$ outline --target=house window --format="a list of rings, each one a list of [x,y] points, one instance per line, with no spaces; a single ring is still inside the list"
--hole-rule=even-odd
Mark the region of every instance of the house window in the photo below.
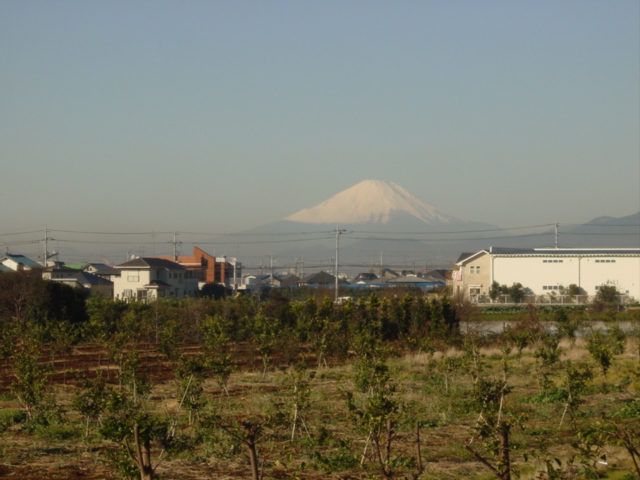
[[[140,299],[146,299],[147,297],[147,290],[143,289],[139,289],[138,291],[137,289],[137,298]]]
[[[470,295],[480,295],[481,293],[481,288],[479,287],[470,287],[469,291]]]
[[[123,297],[125,298],[129,298],[133,296],[133,291],[130,289],[127,289],[123,290]]]
[[[470,274],[480,274],[480,266],[470,266]]]
[[[616,261],[617,260],[605,259],[597,259],[596,258],[595,263],[615,263]]]
[[[130,282],[139,282],[139,274],[135,273],[137,274],[130,274],[127,276],[127,280]]]

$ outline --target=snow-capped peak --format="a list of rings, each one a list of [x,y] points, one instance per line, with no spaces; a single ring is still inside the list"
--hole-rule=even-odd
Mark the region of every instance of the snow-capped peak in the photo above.
[[[427,224],[440,223],[446,223],[459,219],[447,214],[414,196],[398,185],[390,181],[370,180],[365,180],[311,208],[304,209],[284,219],[297,222],[318,224],[325,223],[351,224],[372,223],[386,224],[395,216],[399,214],[407,214],[418,219]]]

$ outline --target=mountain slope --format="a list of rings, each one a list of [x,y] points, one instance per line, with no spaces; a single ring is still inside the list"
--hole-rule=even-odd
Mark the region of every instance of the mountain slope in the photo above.
[[[631,247],[640,247],[640,211],[639,213],[617,218],[608,216],[598,217],[593,219],[586,223],[576,226],[566,226],[560,225],[560,231],[559,242],[561,246],[584,247],[610,247],[614,248]]]
[[[395,217],[401,214],[412,217],[427,225],[458,222],[462,220],[448,214],[414,196],[398,185],[390,181],[370,180],[365,180],[337,194],[325,201],[311,208],[304,209],[284,219],[288,221],[315,224],[328,224],[332,223],[343,224],[387,224]]]

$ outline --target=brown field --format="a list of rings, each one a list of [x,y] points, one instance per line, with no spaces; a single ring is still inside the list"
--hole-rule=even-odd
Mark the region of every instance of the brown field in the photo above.
[[[351,421],[344,397],[344,391],[354,391],[354,368],[351,362],[318,368],[311,356],[306,361],[316,375],[310,380],[309,406],[301,414],[304,423],[294,440],[290,440],[291,384],[292,372],[276,354],[271,361],[273,366],[264,376],[260,359],[249,344],[234,345],[233,358],[237,368],[230,378],[227,397],[213,378],[204,382],[205,413],[214,410],[228,416],[258,419],[283,415],[281,424],[265,428],[265,435],[257,443],[263,479],[361,479],[386,478],[377,462],[372,458],[366,432]],[[465,449],[466,444],[480,449],[480,439],[473,434],[479,415],[467,405],[474,382],[468,372],[458,371],[451,375],[449,392],[445,391],[442,373],[443,358],[463,355],[458,349],[449,349],[434,355],[403,355],[388,360],[396,390],[394,397],[402,407],[392,445],[392,456],[399,460],[393,478],[448,479],[470,478],[487,479],[496,477]],[[96,345],[79,345],[67,357],[50,360],[45,351],[41,361],[51,363],[55,370],[49,379],[56,401],[62,407],[64,423],[33,432],[26,431],[22,422],[11,425],[1,434],[0,477],[28,480],[63,479],[95,480],[121,478],[108,456],[118,448],[95,433],[85,440],[83,421],[71,406],[71,398],[81,387],[84,379],[95,377],[99,370],[115,389],[118,384],[118,367],[106,360],[106,354]],[[508,382],[514,389],[505,399],[504,415],[512,418],[522,416],[524,429],[513,427],[511,443],[513,464],[523,479],[544,478],[544,459],[559,458],[564,464],[579,457],[576,431],[638,398],[640,370],[635,339],[630,339],[625,353],[617,356],[606,379],[594,368],[595,376],[574,424],[567,419],[559,426],[565,404],[561,402],[533,402],[529,400],[539,392],[533,350],[525,349],[521,360],[509,355]],[[251,478],[247,454],[221,431],[211,431],[211,436],[176,457],[162,459],[156,471],[159,479],[188,480]],[[186,435],[195,436],[197,429],[176,412],[180,403],[171,366],[157,351],[156,345],[146,344],[141,347],[141,369],[148,373],[154,384],[148,407],[158,413],[179,418],[178,429]],[[609,444],[607,466],[592,464],[602,478],[633,479],[630,456],[621,448]],[[0,412],[20,409],[21,405],[10,391],[14,376],[10,360],[0,364]],[[500,350],[496,345],[482,348],[483,377],[498,378],[502,376]],[[561,361],[592,362],[579,339],[574,345],[563,340]],[[554,365],[551,377],[555,385],[562,386],[562,365]],[[419,446],[425,470],[417,477],[416,459]],[[185,355],[196,355],[200,350],[197,345],[182,345]],[[567,469],[565,478],[586,478],[577,470]],[[415,432],[415,421],[422,422],[419,445]],[[356,395],[356,400],[362,406],[366,397]],[[635,434],[639,435],[640,421],[638,417]]]

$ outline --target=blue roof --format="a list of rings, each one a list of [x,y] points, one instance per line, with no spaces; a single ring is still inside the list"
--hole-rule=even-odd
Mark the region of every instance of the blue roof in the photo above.
[[[38,262],[34,261],[23,255],[19,254],[14,254],[6,253],[3,257],[8,258],[29,268],[41,268],[42,266]]]

